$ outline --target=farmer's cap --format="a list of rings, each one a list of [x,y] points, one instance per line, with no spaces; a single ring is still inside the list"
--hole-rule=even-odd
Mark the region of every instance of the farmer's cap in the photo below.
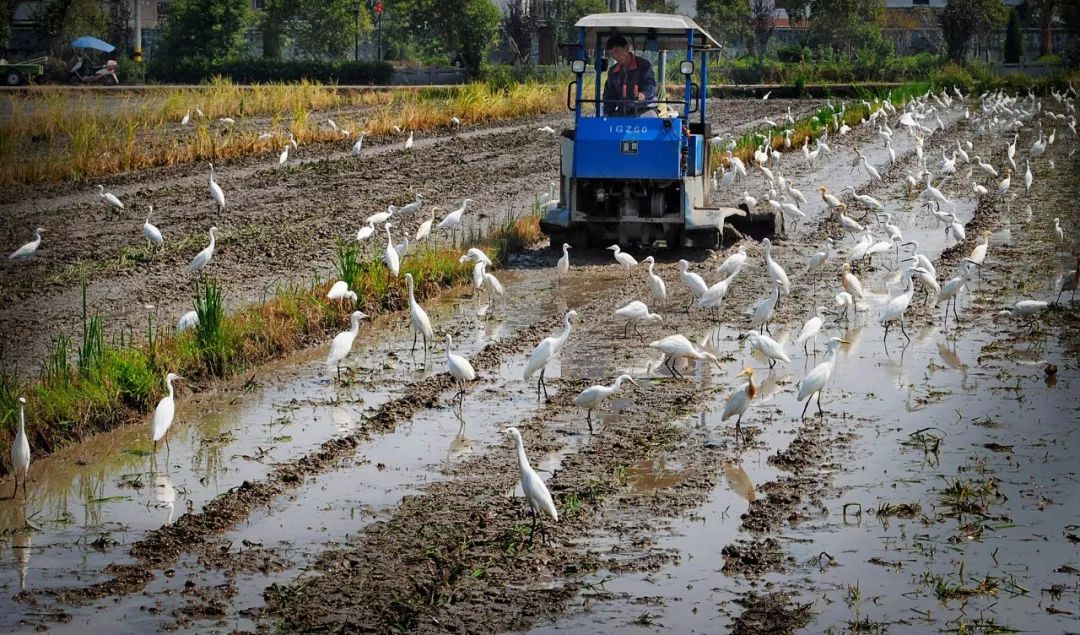
[[[627,41],[622,35],[618,34],[614,34],[608,38],[607,43],[606,41],[605,51],[609,51],[616,47],[627,47],[628,45]]]

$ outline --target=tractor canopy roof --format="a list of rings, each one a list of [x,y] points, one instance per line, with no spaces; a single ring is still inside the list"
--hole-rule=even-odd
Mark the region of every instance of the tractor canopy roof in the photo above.
[[[721,45],[692,19],[684,15],[632,12],[634,13],[602,13],[585,16],[576,23],[575,27],[586,31],[586,46],[590,47],[599,42],[602,47],[607,37],[616,33],[620,34],[633,44],[633,48],[638,51],[651,50],[686,50],[688,43],[687,32],[694,32],[694,49],[719,49]]]

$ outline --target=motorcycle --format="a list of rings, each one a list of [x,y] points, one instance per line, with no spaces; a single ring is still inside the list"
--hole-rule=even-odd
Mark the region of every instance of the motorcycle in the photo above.
[[[108,84],[110,77],[113,84],[119,84],[119,80],[115,72],[118,64],[117,60],[108,60],[104,65],[98,66],[92,66],[85,56],[79,55],[69,71],[69,83],[75,85],[103,82]]]

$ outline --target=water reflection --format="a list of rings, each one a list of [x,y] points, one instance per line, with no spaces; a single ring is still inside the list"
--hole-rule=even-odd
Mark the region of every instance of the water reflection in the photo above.
[[[750,477],[739,462],[733,461],[724,461],[722,466],[726,482],[732,491],[748,502],[752,502],[756,500],[756,492]]]

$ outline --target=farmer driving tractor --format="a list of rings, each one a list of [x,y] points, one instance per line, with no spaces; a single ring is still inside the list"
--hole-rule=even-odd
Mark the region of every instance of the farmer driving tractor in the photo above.
[[[604,114],[611,116],[628,116],[657,117],[657,86],[651,63],[646,59],[636,55],[630,50],[627,40],[621,35],[615,34],[608,38],[605,49],[617,63],[609,70],[603,93]]]

